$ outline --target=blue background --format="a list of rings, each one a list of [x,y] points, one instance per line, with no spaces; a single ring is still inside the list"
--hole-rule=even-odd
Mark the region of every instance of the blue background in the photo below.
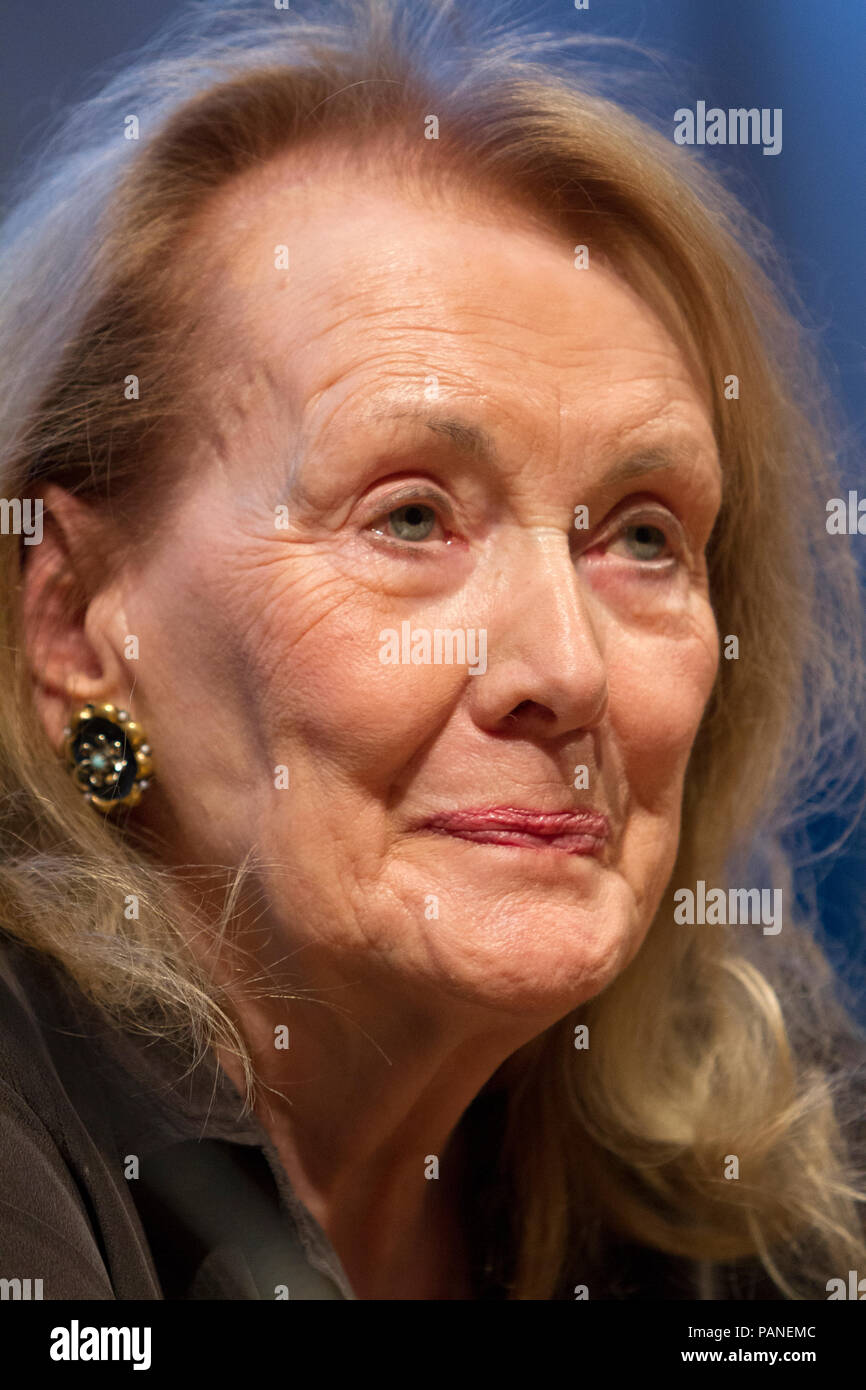
[[[863,444],[866,404],[864,328],[866,317],[862,248],[866,215],[866,2],[860,0],[591,0],[588,11],[575,11],[572,0],[514,0],[512,14],[558,32],[613,36],[636,41],[658,55],[648,66],[658,87],[651,109],[671,114],[678,106],[752,106],[783,109],[783,149],[777,157],[764,156],[760,146],[718,146],[706,151],[747,206],[765,222],[787,263],[805,312],[802,316],[817,335],[829,381],[847,420],[849,458],[855,460],[850,485],[866,489]],[[3,81],[0,85],[0,178],[5,182],[39,146],[52,117],[75,99],[91,93],[100,74],[108,75],[180,8],[176,0],[86,0],[5,0],[3,24]],[[833,959],[849,972],[864,956],[864,883],[866,879],[866,833],[862,823],[821,884],[819,901]],[[486,0],[463,1],[457,9],[470,14],[488,12]],[[834,827],[817,825],[817,845]],[[861,1012],[866,1022],[866,992],[861,991]]]

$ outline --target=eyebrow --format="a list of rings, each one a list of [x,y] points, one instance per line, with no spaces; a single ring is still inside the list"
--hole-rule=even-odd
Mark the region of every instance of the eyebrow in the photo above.
[[[371,418],[375,420],[392,419],[407,419],[425,426],[432,431],[449,439],[458,452],[479,461],[498,462],[499,452],[491,434],[475,423],[462,417],[414,409],[401,410],[383,409],[372,413]],[[683,461],[683,447],[670,449],[659,446],[649,446],[615,465],[605,476],[605,483],[616,484],[641,476],[674,468]]]
[[[417,410],[398,410],[384,409],[373,413],[371,418],[375,420],[390,419],[408,419],[426,426],[434,432],[448,438],[458,452],[478,460],[498,461],[499,452],[491,434],[486,430],[474,423],[461,417]]]

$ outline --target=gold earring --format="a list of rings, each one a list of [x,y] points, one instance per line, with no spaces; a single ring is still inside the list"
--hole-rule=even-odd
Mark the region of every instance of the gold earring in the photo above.
[[[123,806],[132,808],[137,805],[148,786],[152,767],[149,748],[142,729],[125,710],[118,709],[111,703],[91,703],[82,706],[64,732],[64,751],[68,769],[85,800],[99,811],[110,813]]]

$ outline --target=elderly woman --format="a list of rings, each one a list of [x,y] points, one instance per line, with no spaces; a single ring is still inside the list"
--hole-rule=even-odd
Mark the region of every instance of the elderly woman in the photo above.
[[[77,114],[7,222],[3,317],[2,457],[10,533],[4,537],[2,969],[0,1012],[2,1274],[42,1279],[45,1299],[826,1298],[830,1281],[866,1267],[854,1074],[864,1050],[792,879],[805,804],[837,807],[862,680],[856,575],[846,540],[826,530],[826,502],[839,493],[808,354],[749,242],[755,229],[688,151],[595,92],[588,76],[550,56],[556,42],[494,35],[476,50],[435,4],[420,14],[376,0],[313,19],[213,10]]]

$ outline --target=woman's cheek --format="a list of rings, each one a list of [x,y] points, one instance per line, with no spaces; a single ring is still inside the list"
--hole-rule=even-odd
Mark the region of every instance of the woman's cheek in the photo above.
[[[447,721],[466,679],[467,664],[446,659],[453,654],[449,645],[440,661],[432,637],[438,630],[466,632],[462,613],[427,608],[372,600],[368,594],[350,593],[318,614],[316,623],[294,641],[284,630],[282,658],[277,664],[276,703],[281,712],[279,733],[301,743],[311,756],[387,779]],[[467,657],[477,656],[470,641]]]
[[[609,634],[605,645],[609,677],[611,722],[621,746],[629,753],[632,765],[647,768],[664,780],[668,773],[683,771],[715,680],[719,657],[718,634],[711,610],[707,604],[704,611],[692,614],[686,628],[677,632],[651,632],[635,626],[619,628]]]

